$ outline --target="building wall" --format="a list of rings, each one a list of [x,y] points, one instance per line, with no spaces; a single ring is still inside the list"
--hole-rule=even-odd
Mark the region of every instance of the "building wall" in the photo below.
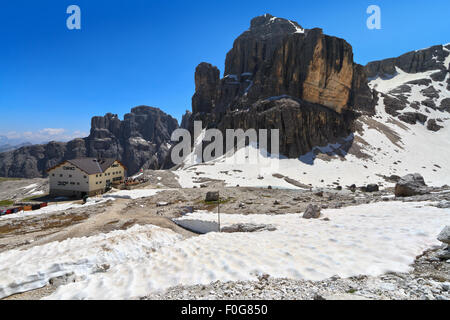
[[[100,190],[98,189],[104,190],[107,186],[108,180],[112,184],[116,178],[118,182],[119,181],[123,181],[125,176],[125,168],[116,160],[104,173],[98,174],[94,174],[89,177],[89,184],[90,190]]]
[[[71,194],[76,195],[80,194],[83,192],[89,193],[89,176],[78,168],[67,162],[59,166],[48,172],[49,176],[50,192],[51,195],[59,195],[70,196]]]

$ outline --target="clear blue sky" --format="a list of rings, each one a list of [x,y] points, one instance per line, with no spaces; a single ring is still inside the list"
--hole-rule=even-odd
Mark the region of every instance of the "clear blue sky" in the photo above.
[[[328,34],[344,38],[353,46],[356,62],[363,64],[373,60],[396,56],[412,50],[450,42],[450,0],[414,0],[328,1],[324,0],[302,1],[264,0],[226,1],[86,0],[46,0],[34,1],[2,1],[0,8],[0,107],[2,112],[0,135],[20,136],[25,132],[30,136],[43,139],[49,135],[58,139],[89,132],[91,117],[109,112],[116,113],[122,118],[132,107],[143,104],[158,107],[179,119],[190,104],[194,89],[194,71],[197,64],[206,61],[218,66],[223,71],[226,52],[231,48],[235,38],[248,28],[251,17],[267,13],[297,21],[305,28],[321,27]],[[72,4],[80,5],[82,16],[82,28],[79,32],[66,29],[66,8]],[[380,5],[382,12],[382,30],[368,30],[366,8],[372,4]],[[48,129],[66,129],[63,135],[61,130],[43,130]]]

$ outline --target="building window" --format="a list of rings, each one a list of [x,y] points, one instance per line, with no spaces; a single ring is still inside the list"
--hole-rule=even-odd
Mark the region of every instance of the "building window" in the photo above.
[[[73,175],[69,175],[69,178],[73,177],[71,176]]]
[[[86,177],[88,176],[84,176],[84,179],[88,178]]]
[[[56,174],[52,174],[53,178],[55,175]]]
[[[61,175],[60,173],[60,177],[63,177],[62,173]]]

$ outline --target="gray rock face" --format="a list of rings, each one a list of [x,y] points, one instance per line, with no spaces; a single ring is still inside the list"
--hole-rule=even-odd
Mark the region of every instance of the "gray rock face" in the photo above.
[[[446,226],[438,236],[438,238],[437,238],[439,241],[444,243],[450,245],[450,226]]]
[[[387,59],[379,61],[370,62],[366,67],[367,73],[369,78],[374,78],[378,76],[386,78],[396,74],[395,66],[408,73],[416,73],[434,70],[443,70],[444,73],[448,72],[447,68],[443,63],[450,53],[444,49],[443,45],[437,45],[424,50],[415,51],[409,52],[399,57]]]
[[[425,194],[429,193],[429,189],[425,183],[424,178],[419,174],[409,174],[409,175],[402,177],[396,185],[395,190],[395,197],[408,197]]]
[[[166,144],[170,141],[170,137],[173,131],[178,128],[177,120],[166,114],[159,109],[145,106],[132,108],[131,113],[125,115],[122,121],[115,115],[109,113],[102,117],[96,117],[92,118],[90,135],[86,138],[73,140],[67,143],[51,142],[45,145],[35,145],[26,147],[10,152],[0,153],[0,176],[30,178],[46,176],[46,170],[64,160],[82,157],[109,157],[119,159],[128,168],[128,174],[133,174],[142,168],[147,169],[156,169],[160,167],[163,161],[167,157],[169,150]]]
[[[304,219],[317,219],[320,217],[321,211],[319,207],[315,205],[309,204],[303,216]]]
[[[369,184],[368,186],[367,184],[366,191],[367,192],[371,193],[374,192],[378,192],[379,190],[379,186],[376,184]]]
[[[430,119],[427,124],[427,129],[431,131],[436,132],[442,129],[444,127],[439,125],[438,125],[435,119]]]
[[[192,115],[186,114],[189,119],[188,129],[193,133],[193,121],[202,121],[205,127],[216,128],[222,131],[226,129],[280,129],[280,153],[291,158],[295,158],[311,151],[314,146],[323,146],[349,136],[353,131],[353,121],[359,113],[373,114],[376,100],[368,86],[364,67],[354,63],[352,48],[344,39],[324,35],[321,29],[304,30],[298,23],[266,14],[252,19],[250,29],[237,38],[232,48],[227,54],[223,79],[219,79],[219,70],[210,64],[202,63],[196,69],[196,91],[192,100]]]
[[[423,124],[424,123],[427,121],[428,117],[418,112],[406,112],[398,116],[399,119],[404,122],[411,124],[415,124],[418,122]]]

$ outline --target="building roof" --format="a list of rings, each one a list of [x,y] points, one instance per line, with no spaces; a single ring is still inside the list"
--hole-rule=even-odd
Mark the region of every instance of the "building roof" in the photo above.
[[[68,162],[73,165],[77,167],[81,170],[85,172],[89,175],[102,173],[106,171],[116,160],[126,169],[119,161],[113,158],[106,158],[102,159],[92,158],[79,158],[77,159],[67,160],[52,168],[46,171],[49,171],[61,165],[66,162]]]

